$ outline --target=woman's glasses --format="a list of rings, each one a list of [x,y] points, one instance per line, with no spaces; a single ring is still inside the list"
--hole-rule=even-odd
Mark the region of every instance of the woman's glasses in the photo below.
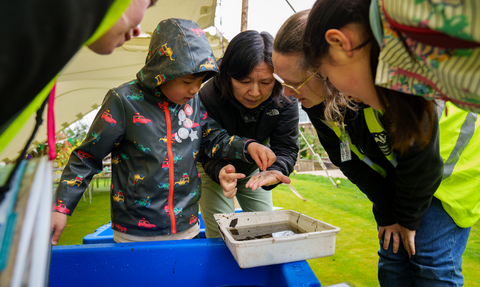
[[[296,88],[290,85],[286,84],[285,84],[284,80],[277,75],[278,74],[273,73],[274,78],[279,82],[282,86],[287,87],[291,89],[297,93],[299,95],[301,95],[301,93],[299,90],[302,86],[306,84],[311,78],[317,74],[317,72],[315,72],[299,86]]]

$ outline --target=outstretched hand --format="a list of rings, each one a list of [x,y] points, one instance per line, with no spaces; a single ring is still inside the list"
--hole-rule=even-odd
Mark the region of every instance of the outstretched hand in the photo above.
[[[252,158],[256,163],[260,169],[262,171],[266,170],[266,168],[270,167],[276,160],[276,156],[271,149],[261,144],[255,142],[248,144],[248,152]]]
[[[229,199],[233,198],[236,194],[237,190],[236,185],[237,187],[237,179],[245,178],[245,175],[241,173],[235,173],[235,169],[233,165],[229,164],[221,169],[219,174],[219,178],[220,186],[222,187],[224,196],[228,198]]]
[[[264,171],[256,174],[252,176],[245,186],[245,187],[250,188],[255,191],[258,187],[265,186],[274,185],[280,183],[285,183],[287,184],[291,182],[290,177],[286,176],[279,171],[275,170],[271,170],[267,171]]]

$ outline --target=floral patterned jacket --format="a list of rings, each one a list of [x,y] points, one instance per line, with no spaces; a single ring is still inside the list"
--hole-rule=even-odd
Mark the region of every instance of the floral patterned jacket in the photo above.
[[[422,96],[428,99],[440,99],[451,102],[462,109],[478,113],[480,112],[480,20],[473,17],[479,12],[473,0],[373,0],[371,6],[370,21],[373,32],[381,48],[375,81],[376,85],[405,93]]]

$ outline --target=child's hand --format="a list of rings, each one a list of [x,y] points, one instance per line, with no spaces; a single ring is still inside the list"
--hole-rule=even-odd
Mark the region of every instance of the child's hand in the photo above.
[[[256,142],[255,142],[248,144],[248,152],[252,158],[257,164],[261,171],[264,171],[273,164],[276,160],[276,156],[271,149],[263,145]]]
[[[62,213],[56,212],[52,212],[51,217],[51,231],[53,231],[52,244],[53,246],[57,245],[59,238],[65,227],[67,222],[67,215]]]
[[[287,184],[291,182],[290,177],[286,176],[279,171],[275,170],[271,170],[267,171],[264,171],[256,174],[252,176],[245,186],[245,187],[250,188],[255,191],[258,187],[265,186],[273,185],[281,182],[283,183],[287,183]]]
[[[235,169],[233,165],[227,165],[220,170],[219,177],[220,184],[223,190],[223,195],[229,199],[230,199],[234,197],[236,193],[237,189],[236,187],[237,183],[237,179],[245,178],[245,175],[240,173],[235,173]]]

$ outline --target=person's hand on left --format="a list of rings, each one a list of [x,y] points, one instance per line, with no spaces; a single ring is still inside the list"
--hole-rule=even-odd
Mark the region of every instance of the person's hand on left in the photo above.
[[[223,190],[223,195],[229,199],[233,198],[236,194],[237,190],[237,179],[245,178],[245,175],[241,173],[235,173],[235,168],[233,165],[229,164],[221,169],[219,175],[219,183]]]
[[[256,163],[262,172],[263,171],[265,170],[269,167],[276,161],[276,156],[273,151],[269,148],[263,145],[256,142],[254,142],[249,144],[247,149],[249,154]]]
[[[274,185],[280,183],[287,183],[287,184],[291,182],[291,179],[287,176],[286,176],[279,171],[275,170],[267,170],[269,171],[264,171],[256,174],[252,176],[245,186],[245,187],[250,188],[255,191],[258,187],[265,186]]]

